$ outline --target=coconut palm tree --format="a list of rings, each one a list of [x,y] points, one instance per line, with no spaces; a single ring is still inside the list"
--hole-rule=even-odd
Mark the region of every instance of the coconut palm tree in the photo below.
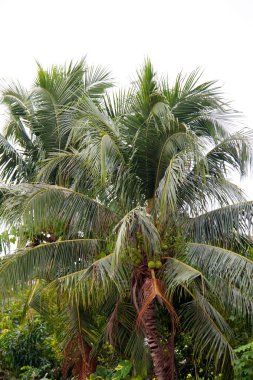
[[[251,159],[250,133],[246,130],[238,130],[236,120],[237,115],[222,98],[221,90],[214,81],[199,84],[200,72],[196,70],[186,77],[180,73],[171,87],[166,78],[158,79],[150,62],[147,61],[129,90],[108,94],[98,101],[85,95],[75,104],[67,107],[67,113],[76,114],[68,138],[68,151],[65,145],[41,163],[41,168],[37,176],[37,182],[2,187],[1,217],[5,224],[19,228],[19,250],[2,260],[0,270],[1,288],[6,291],[39,281],[41,298],[58,299],[63,309],[66,305],[77,313],[79,335],[71,324],[67,333],[72,351],[71,339],[78,336],[79,357],[74,353],[79,371],[79,379],[85,379],[93,369],[90,361],[103,339],[108,339],[115,348],[129,356],[139,372],[145,360],[151,359],[155,377],[159,380],[175,378],[175,339],[182,330],[190,334],[195,358],[212,364],[224,373],[224,378],[232,379],[232,363],[235,357],[233,349],[233,332],[228,324],[229,316],[240,315],[252,324],[252,285],[253,263],[250,259],[253,202],[246,201],[242,191],[227,178],[233,170],[245,175]],[[104,327],[100,335],[96,332],[92,340],[90,333],[96,315],[103,315]],[[40,244],[27,249],[21,248],[28,238],[32,241],[38,240]],[[53,234],[54,238],[51,243],[45,238]]]
[[[32,88],[28,91],[19,84],[6,85],[2,92],[2,103],[7,111],[7,119],[3,134],[0,135],[0,180],[18,183],[34,179],[38,171],[38,166],[41,160],[48,158],[50,154],[68,149],[70,133],[75,122],[75,108],[83,96],[88,96],[98,103],[104,91],[112,85],[108,71],[101,67],[88,66],[84,59],[75,64],[71,63],[62,67],[54,66],[46,70],[38,63],[37,77],[34,82]]]

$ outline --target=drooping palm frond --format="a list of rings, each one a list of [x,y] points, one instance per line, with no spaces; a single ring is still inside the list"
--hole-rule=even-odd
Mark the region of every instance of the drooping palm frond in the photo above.
[[[250,130],[244,129],[228,135],[212,148],[206,155],[206,161],[207,169],[208,173],[217,176],[220,172],[225,174],[231,170],[237,170],[239,174],[244,175],[247,171],[247,169],[252,162],[252,148],[250,143],[252,138],[252,133]]]
[[[28,166],[21,152],[20,152],[7,140],[0,134],[0,177],[2,181],[7,182],[15,181],[16,182],[22,181],[26,176],[28,170]]]
[[[148,370],[152,364],[152,359],[151,361],[150,353],[144,339],[145,338],[142,331],[138,330],[137,333],[135,328],[133,328],[130,335],[128,339],[128,341],[125,347],[125,354],[129,357],[130,357],[136,369],[137,373],[140,373],[144,378],[148,376]]]
[[[253,261],[239,254],[223,248],[206,244],[196,243],[188,243],[183,256],[185,262],[202,271],[207,278],[214,281],[216,277],[224,279],[233,285],[237,286],[242,291],[246,294],[253,294],[252,282],[253,270]]]
[[[39,313],[55,327],[58,343],[63,351],[70,341],[78,333],[85,335],[85,340],[91,348],[94,345],[98,338],[98,330],[95,322],[92,316],[88,310],[84,310],[81,305],[74,303],[71,306],[67,298],[55,293],[53,294],[48,286],[48,282],[39,280],[41,281],[36,281],[37,287],[28,301],[28,306]],[[66,302],[59,302],[62,298]]]
[[[87,338],[83,330],[83,325],[82,321],[84,316],[82,312],[80,315],[74,319],[78,322],[78,329],[76,328],[76,324],[74,324],[73,333],[69,336],[69,340],[65,348],[64,352],[63,375],[63,379],[66,380],[71,376],[75,376],[79,380],[85,380],[94,371],[96,367],[96,363],[90,359],[91,348],[87,342]],[[90,330],[91,326],[86,323],[86,325]]]
[[[179,189],[187,178],[188,169],[191,164],[192,154],[189,155],[185,152],[179,153],[173,156],[166,171],[164,176],[160,182],[157,191],[156,195],[159,203],[159,212],[162,224],[166,221],[170,214],[175,212],[177,208],[177,202]]]
[[[59,185],[70,188],[77,191],[88,192],[95,187],[98,194],[101,186],[101,182],[99,178],[99,173],[87,157],[86,151],[79,151],[71,148],[70,151],[61,152],[52,154],[45,160],[41,164],[41,168],[37,176],[37,181],[45,183],[50,183],[52,179]]]
[[[188,220],[186,227],[191,238],[196,242],[209,243],[213,244],[222,242],[224,244],[228,244],[229,240],[233,239],[233,234],[239,240],[247,237],[251,235],[252,231],[253,205],[253,201],[245,201],[240,203],[234,204],[217,209]]]
[[[30,94],[19,84],[14,83],[3,88],[2,93],[2,102],[7,109],[8,113],[8,117],[7,122],[4,128],[4,137],[7,139],[11,138],[15,142],[19,144],[24,150],[31,150],[33,147],[33,139],[31,127],[30,122],[30,117],[33,111],[32,103],[30,98]]]
[[[186,176],[186,180],[182,184],[178,191],[177,206],[188,218],[196,217],[209,211],[213,208],[221,207],[225,207],[231,204],[245,201],[245,196],[242,190],[232,182],[228,180],[223,176],[217,178],[207,175],[194,175],[192,172],[190,176]]]
[[[230,278],[226,278],[218,274],[216,275],[205,275],[205,271],[190,265],[179,259],[167,257],[167,261],[163,268],[161,275],[166,287],[166,294],[170,297],[174,297],[177,303],[181,300],[186,301],[184,300],[194,299],[196,290],[212,304],[217,310],[222,311],[226,318],[238,316],[244,316],[245,320],[251,323],[253,303],[252,298],[252,290],[247,291],[239,285],[232,282]]]
[[[244,316],[246,323],[251,323],[252,307],[252,288],[248,293],[245,288],[241,288],[238,281],[236,285],[232,282],[230,277],[223,276],[219,269],[217,274],[208,275],[200,266],[190,265],[174,257],[167,257],[167,262],[164,266],[161,275],[166,287],[166,294],[173,299],[177,306],[181,304],[179,315],[182,328],[186,331],[190,332],[195,356],[204,360],[207,366],[210,360],[214,363],[217,370],[224,371],[225,378],[230,379],[232,375],[232,368],[231,363],[234,357],[232,346],[234,336],[226,321],[233,317],[240,317]]]
[[[197,156],[200,154],[200,142],[195,135],[184,126],[182,129],[179,125],[178,129],[173,130],[168,136],[165,140],[162,148],[160,152],[156,176],[156,183],[155,188],[158,188],[159,183],[167,169],[171,159],[180,152],[185,152],[186,154],[190,151]]]
[[[212,299],[218,299],[225,316],[231,318],[243,318],[245,325],[251,326],[252,322],[253,314],[252,315],[253,307],[253,303],[252,292],[247,292],[243,289],[240,288],[240,286],[230,283],[229,280],[225,280],[217,276],[213,278],[210,284],[211,289],[213,292]]]
[[[99,241],[95,239],[74,239],[76,240],[57,241],[53,243],[41,244],[35,247],[31,248],[20,249],[16,252],[2,258],[0,264],[0,268],[1,288],[7,290],[30,282],[35,279],[41,279],[52,280],[56,277],[79,270],[79,269],[88,267],[93,261],[99,250]]]
[[[109,295],[119,293],[122,298],[124,294],[129,295],[129,283],[130,279],[129,268],[127,264],[123,265],[122,264],[113,270],[111,265],[112,261],[112,255],[110,254],[105,257],[95,260],[90,266],[85,269],[68,274],[55,280],[50,286],[51,290],[57,289],[60,292],[69,296],[70,301],[77,300],[86,308],[92,305],[97,307],[106,301]]]
[[[70,374],[79,376],[79,378],[85,379],[87,375],[95,370],[95,362],[91,355],[91,351],[99,336],[99,332],[95,321],[92,314],[88,311],[84,310],[81,306],[75,303],[70,305],[67,298],[48,291],[48,283],[44,281],[40,281],[38,286],[32,297],[29,301],[29,307],[35,310],[52,326],[54,326],[55,336],[63,357],[62,368],[64,378],[68,378]]]
[[[166,288],[166,294],[171,298],[178,288],[183,287],[189,288],[189,291],[191,295],[191,287],[192,283],[196,285],[196,279],[200,289],[204,294],[206,280],[202,272],[189,265],[182,261],[174,257],[166,257],[166,263],[163,268],[161,276],[165,284]]]
[[[229,181],[225,178],[231,167],[235,168],[242,174],[246,169],[247,164],[251,159],[251,150],[249,140],[249,133],[238,133],[228,136],[217,145],[206,153],[195,162],[187,175],[185,180],[179,190],[178,197],[178,207],[190,210],[191,214],[188,216],[198,215],[209,210],[212,204],[215,208],[219,205],[223,207],[230,204],[241,202],[245,199],[243,192],[239,187]],[[241,164],[243,166],[238,167],[238,162],[240,161],[240,157],[244,157]],[[224,150],[222,154],[222,147]]]
[[[144,338],[143,331],[140,330],[136,331],[136,317],[137,319],[136,311],[129,298],[130,297],[125,297],[116,292],[113,289],[104,303],[102,302],[96,311],[96,313],[104,319],[104,323],[102,328],[100,328],[100,333],[92,349],[92,357],[94,357],[98,354],[103,344],[109,342],[117,353],[121,356],[125,356],[130,357],[133,364],[137,372],[145,377],[147,374],[147,368],[151,366],[151,361],[147,346],[144,342]],[[94,306],[92,303],[91,307],[94,311]]]
[[[89,97],[97,100],[100,99],[104,95],[105,91],[113,86],[113,83],[110,72],[103,67],[101,66],[86,66],[86,67],[84,75],[84,80],[85,92]]]
[[[232,373],[232,368],[231,364],[235,358],[235,355],[231,345],[232,333],[228,325],[224,319],[214,307],[203,297],[199,295],[192,301],[187,303],[182,306],[180,314],[182,326],[191,333],[194,355],[201,359],[202,357],[208,364],[212,361],[217,369],[223,371],[225,379],[231,379]]]
[[[18,225],[23,224],[25,234],[32,236],[42,232],[47,232],[60,222],[63,227],[63,231],[67,237],[71,236],[75,236],[81,233],[85,236],[96,231],[101,234],[103,230],[108,230],[111,224],[118,217],[111,210],[98,201],[87,196],[67,188],[43,184],[26,184],[7,187],[3,188],[4,201],[1,206],[1,217],[7,225]]]
[[[154,256],[160,252],[160,239],[158,231],[155,226],[150,215],[146,212],[145,208],[138,207],[132,210],[127,214],[124,217],[117,225],[114,230],[117,231],[117,237],[113,254],[113,264],[116,265],[121,258],[126,257],[128,248],[131,244],[136,245],[136,234],[141,233],[143,237],[143,243],[145,247],[146,254],[150,257]]]

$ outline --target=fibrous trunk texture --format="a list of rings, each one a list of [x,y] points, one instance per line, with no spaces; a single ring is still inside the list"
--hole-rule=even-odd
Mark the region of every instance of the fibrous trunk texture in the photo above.
[[[157,317],[155,304],[157,296],[160,301],[162,296],[159,287],[159,282],[151,277],[151,273],[143,266],[136,270],[133,280],[133,301],[138,315],[137,322],[141,323],[143,327],[144,333],[150,352],[153,363],[154,373],[157,380],[174,380],[174,324],[172,323],[173,328],[172,329],[171,336],[165,347],[163,347],[160,341],[157,326]]]
[[[64,358],[63,375],[63,379],[67,379],[71,378],[71,375],[76,377],[79,380],[85,380],[89,378],[90,374],[94,372],[96,368],[96,362],[90,356],[91,348],[84,340],[80,333],[78,334],[70,341],[65,349]]]
[[[169,374],[167,359],[166,360],[164,351],[160,343],[159,338],[157,332],[156,321],[156,317],[154,303],[153,301],[149,306],[143,318],[143,322],[144,330],[147,341],[152,359],[154,368],[154,373],[157,380],[172,380],[174,376],[168,378]]]

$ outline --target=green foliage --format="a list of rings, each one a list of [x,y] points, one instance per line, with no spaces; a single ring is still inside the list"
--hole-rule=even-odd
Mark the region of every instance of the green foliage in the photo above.
[[[235,349],[235,351],[238,357],[234,362],[235,378],[235,380],[251,380],[253,377],[253,344],[252,342],[245,345],[243,345]]]
[[[50,366],[48,365],[44,365],[43,367],[37,368],[30,366],[24,366],[20,368],[20,379],[23,380],[29,380],[38,379],[42,380],[45,379],[52,380],[52,378],[48,377],[47,369],[48,371],[48,368],[50,373]]]
[[[179,379],[183,379],[184,380],[188,379],[201,380],[214,380],[223,379],[223,375],[217,372],[212,364],[208,364],[206,360],[198,360],[194,357],[191,336],[188,334],[182,333],[178,338],[176,342],[175,352],[176,352],[177,367],[178,375]]]
[[[6,254],[10,253],[11,249],[11,247],[14,247],[17,240],[18,231],[17,230],[15,227],[11,227],[10,232],[9,230],[5,230],[0,233],[0,253]]]
[[[27,364],[36,367],[43,366],[55,360],[55,355],[52,348],[53,344],[52,338],[48,336],[45,325],[41,321],[36,318],[23,326],[17,328],[12,331],[3,331],[0,338],[0,347],[2,351],[1,359],[4,365],[8,367],[8,369],[18,372],[19,368]]]
[[[112,369],[108,369],[104,367],[100,366],[97,367],[96,373],[95,373],[90,376],[90,380],[124,380],[133,379],[130,375],[132,368],[132,364],[131,362],[127,360],[123,360],[118,363],[116,367]],[[141,380],[141,377],[138,378]]]
[[[1,365],[4,370],[8,370],[17,375],[24,376],[29,375],[21,374],[25,367],[30,366],[25,370],[32,371],[41,375],[45,373],[44,369],[50,372],[53,368],[58,366],[58,362],[59,358],[57,348],[57,343],[54,337],[49,334],[48,328],[46,322],[36,313],[30,314],[29,318],[24,320],[23,315],[23,301],[25,294],[23,293],[18,299],[14,300],[3,306],[3,309],[1,313],[0,334],[0,357]],[[25,379],[30,377],[20,377]]]

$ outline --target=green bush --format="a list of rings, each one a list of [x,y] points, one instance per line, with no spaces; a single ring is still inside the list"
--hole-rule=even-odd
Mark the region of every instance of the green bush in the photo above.
[[[131,378],[130,375],[132,368],[132,363],[128,360],[121,360],[115,368],[111,369],[102,366],[98,366],[96,372],[90,376],[90,380],[126,380]],[[140,380],[143,378],[139,377],[138,378],[134,378]]]
[[[14,300],[10,303],[4,306],[0,314],[0,366],[4,371],[8,370],[21,379],[32,379],[41,378],[46,372],[50,373],[53,369],[58,367],[57,347],[57,343],[53,336],[49,334],[48,328],[46,323],[40,316],[35,313],[31,314],[29,318],[23,321],[23,298],[21,294],[19,299]],[[33,370],[34,375],[31,374]]]
[[[235,350],[235,351],[238,357],[238,359],[234,361],[234,365],[235,375],[234,380],[252,380],[253,378],[253,342],[250,343],[239,347]]]
[[[17,373],[20,367],[27,365],[38,367],[47,365],[54,362],[55,356],[53,349],[53,338],[48,335],[45,324],[40,320],[36,318],[23,325],[17,327],[12,330],[7,330],[3,331],[0,337],[0,345],[2,366]]]

